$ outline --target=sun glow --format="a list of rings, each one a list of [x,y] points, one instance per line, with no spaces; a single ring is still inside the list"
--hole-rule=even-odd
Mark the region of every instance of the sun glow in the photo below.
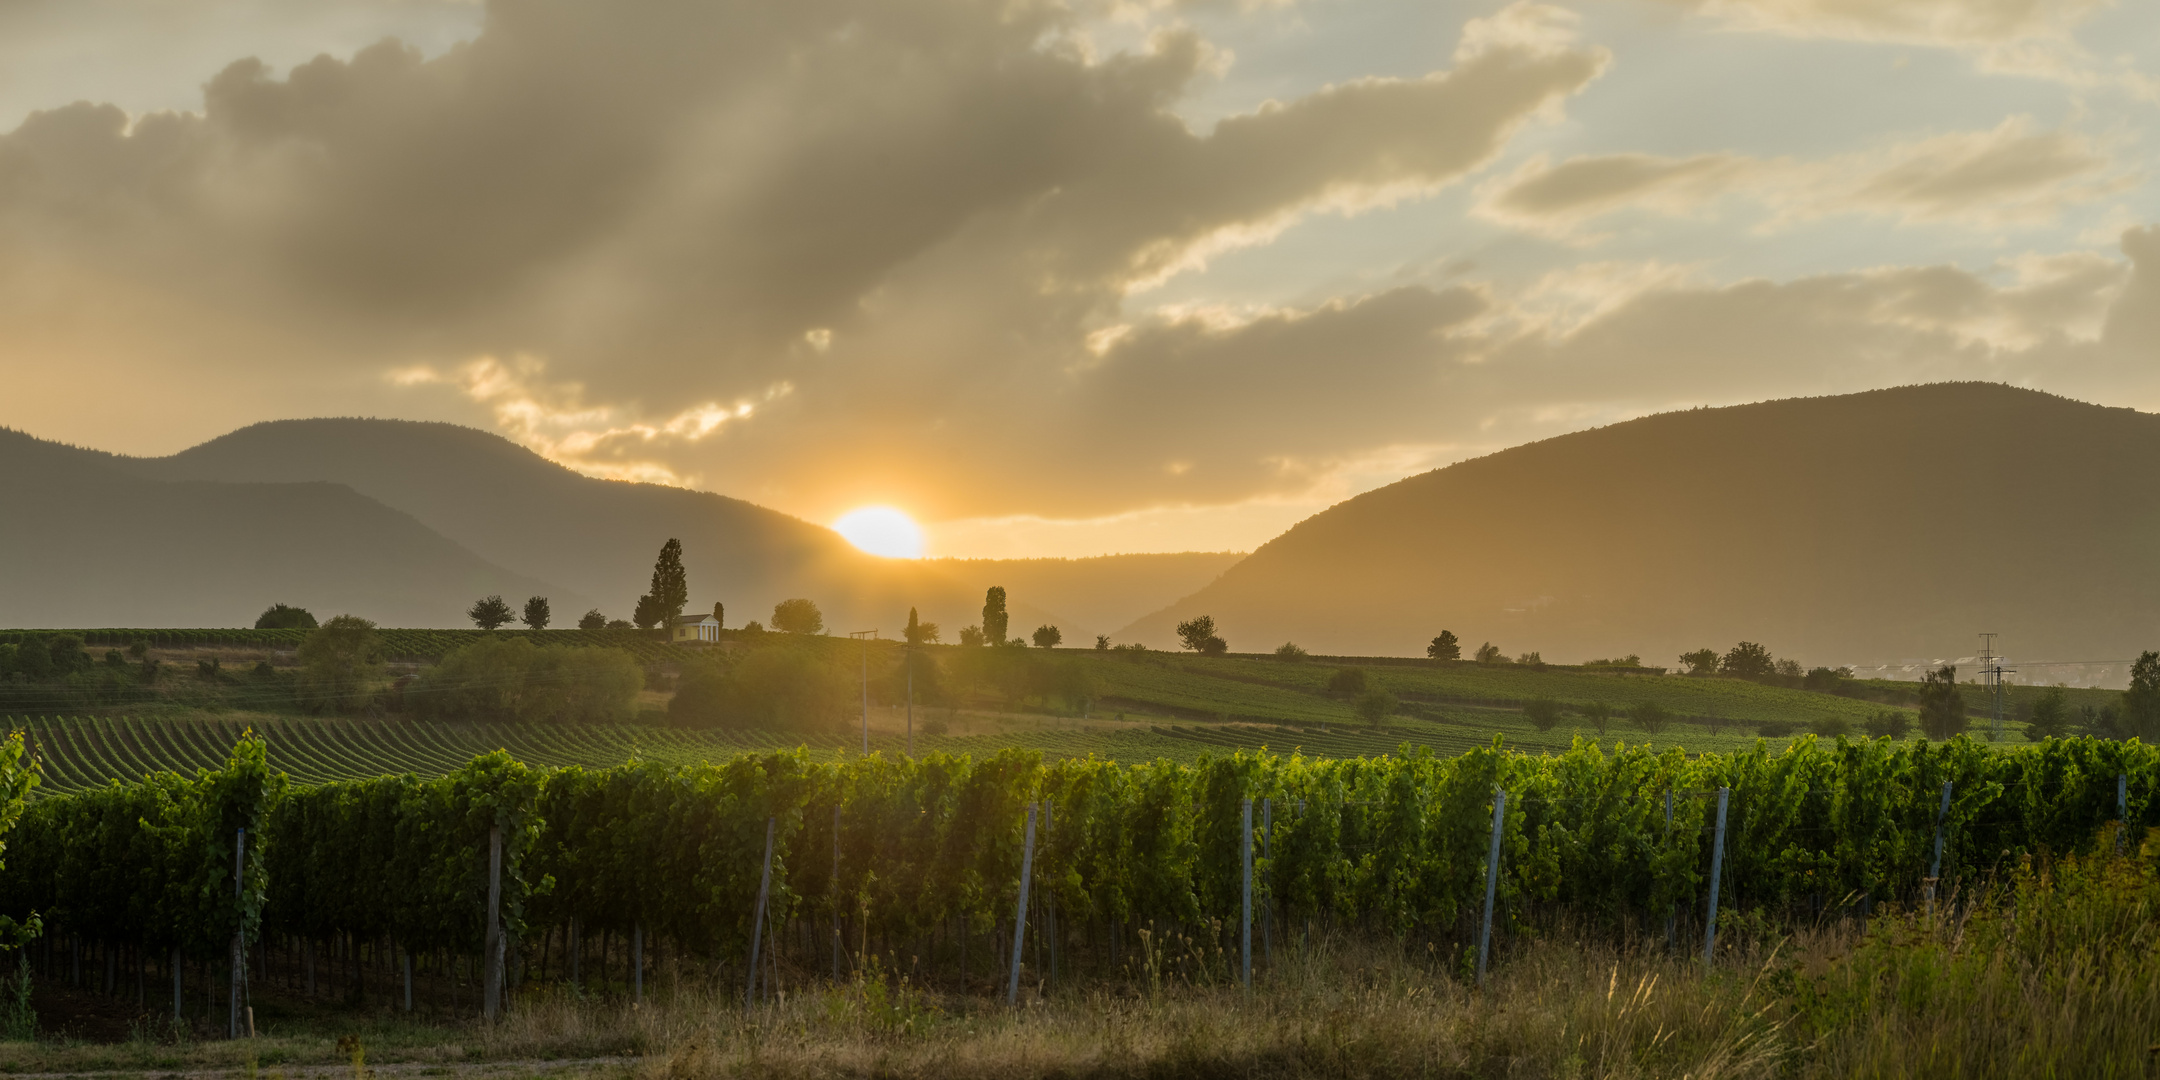
[[[905,513],[892,507],[872,506],[850,511],[835,521],[832,527],[842,536],[861,550],[875,555],[898,558],[921,558],[925,541],[921,528]]]

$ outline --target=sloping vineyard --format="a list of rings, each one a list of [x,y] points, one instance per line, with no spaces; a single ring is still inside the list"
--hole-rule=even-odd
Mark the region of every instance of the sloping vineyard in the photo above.
[[[1476,941],[1488,887],[1500,940],[1547,912],[1614,929],[1677,921],[1680,936],[1701,935],[1706,893],[1731,910],[1799,920],[1980,880],[2023,855],[2122,843],[2111,828],[2160,825],[2160,754],[2142,744],[2076,739],[1999,752],[1962,738],[1943,744],[1803,740],[1788,750],[1704,755],[1579,747],[1537,758],[1496,749],[1341,760],[1247,754],[1135,764],[1007,751],[979,760],[940,755],[819,762],[803,751],[738,756],[717,764],[532,769],[508,752],[485,754],[436,779],[398,776],[287,788],[261,740],[249,736],[214,770],[44,799],[24,814],[0,880],[0,916],[42,912],[53,935],[134,964],[214,963],[235,933],[268,942],[247,978],[297,978],[298,957],[339,954],[354,988],[419,953],[425,974],[480,954],[491,925],[508,937],[500,973],[513,984],[562,980],[641,987],[648,959],[750,992],[877,964],[900,964],[919,980],[979,991],[1022,969],[1032,985],[1061,970],[1140,978],[1232,979],[1248,910],[1263,948],[1316,924],[1361,930],[1458,958]]]
[[[577,647],[602,646],[624,649],[643,662],[680,659],[689,654],[652,633],[633,629],[551,629],[537,632],[527,629],[418,629],[384,628],[377,631],[386,656],[391,659],[433,661],[456,649],[485,640],[524,637],[544,644]],[[212,648],[294,651],[311,631],[300,629],[249,629],[245,628],[159,629],[98,628],[94,629],[0,631],[0,645],[66,633],[81,638],[87,647],[124,648],[139,641],[156,648]]]

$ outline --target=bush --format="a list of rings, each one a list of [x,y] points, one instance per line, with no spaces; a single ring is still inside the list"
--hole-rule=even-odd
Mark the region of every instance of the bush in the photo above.
[[[1279,661],[1295,663],[1305,661],[1309,655],[1306,650],[1291,642],[1286,642],[1274,650],[1273,655]]]
[[[1636,704],[1628,710],[1628,717],[1633,724],[1644,732],[1651,734],[1663,733],[1672,723],[1672,713],[1654,701],[1644,701]]]
[[[1041,625],[1033,632],[1032,639],[1035,646],[1039,648],[1049,649],[1054,648],[1062,642],[1062,634],[1058,627],[1051,625]]]
[[[1600,736],[1608,734],[1614,711],[1611,705],[1603,702],[1592,702],[1577,709]]]
[[[1474,661],[1481,664],[1504,664],[1509,662],[1500,649],[1488,641],[1480,646],[1474,653]]]
[[[557,723],[628,722],[636,717],[636,697],[645,684],[642,671],[629,653],[616,648],[537,646],[524,637],[484,640],[453,652],[415,679],[405,692],[414,711],[424,719],[493,720]]]
[[[2032,707],[2031,714],[2027,721],[2026,736],[2030,741],[2039,741],[2052,737],[2063,737],[2069,734],[2072,711],[2063,690],[2058,687],[2048,689]]]
[[[1559,703],[1549,698],[1536,698],[1525,703],[1522,710],[1525,717],[1531,725],[1540,731],[1551,731],[1559,724],[1562,713]]]
[[[1872,713],[1864,723],[1863,728],[1869,736],[1877,738],[1903,739],[1908,735],[1913,725],[1912,714],[1904,710],[1884,709]]]
[[[684,674],[668,710],[671,722],[691,726],[809,730],[824,728],[847,717],[858,700],[853,667],[844,671],[821,661],[798,645],[778,644],[758,649],[731,665],[718,660],[694,666]]]
[[[1809,727],[1814,734],[1824,738],[1837,738],[1851,735],[1854,729],[1852,723],[1841,715],[1816,719]]]
[[[1332,693],[1352,695],[1363,693],[1368,688],[1368,675],[1361,669],[1352,667],[1336,669],[1326,684],[1326,690]]]
[[[1782,738],[1791,736],[1797,729],[1798,725],[1792,721],[1772,720],[1759,722],[1756,726],[1757,736],[1764,738]]]
[[[302,703],[317,711],[351,712],[366,706],[371,694],[371,683],[380,675],[383,665],[382,645],[374,623],[356,616],[340,614],[310,633],[296,651],[300,666],[299,689]]]
[[[1358,717],[1369,724],[1378,725],[1394,712],[1399,703],[1396,697],[1384,690],[1373,688],[1358,696],[1353,705],[1354,710]]]
[[[781,601],[773,609],[771,624],[774,629],[786,633],[809,635],[821,634],[825,627],[821,611],[813,601],[803,598],[794,598]]]
[[[256,629],[316,629],[318,625],[316,618],[305,609],[278,603],[263,611],[254,624]]]

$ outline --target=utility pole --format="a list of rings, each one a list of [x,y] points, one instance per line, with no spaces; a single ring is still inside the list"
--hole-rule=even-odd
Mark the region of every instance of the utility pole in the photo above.
[[[866,757],[870,751],[868,721],[867,666],[867,644],[877,638],[878,630],[873,630],[853,632],[848,636],[862,641],[861,721],[862,739],[862,752]]]
[[[1998,741],[2002,736],[2004,704],[2004,675],[2016,670],[2003,668],[2001,661],[2005,658],[1994,652],[1992,645],[1997,633],[1985,632],[1980,634],[1983,639],[1983,649],[1979,658],[1986,687],[1991,696],[1992,712],[1992,724],[1989,737],[1991,741]]]

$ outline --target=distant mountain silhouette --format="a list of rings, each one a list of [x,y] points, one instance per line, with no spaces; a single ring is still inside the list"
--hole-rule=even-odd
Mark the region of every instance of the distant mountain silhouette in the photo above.
[[[575,603],[579,599],[535,578],[504,570],[404,514],[337,484],[176,482],[145,478],[129,459],[44,441],[0,428],[0,505],[6,505],[5,527],[0,529],[0,625],[15,627],[247,626],[274,601],[306,606],[322,616],[350,611],[392,625],[452,625],[472,597],[493,593],[516,596],[553,592]]]
[[[0,573],[0,625],[242,625],[274,601],[304,604],[320,615],[348,611],[399,626],[456,626],[475,597],[498,591],[517,605],[525,595],[549,595],[560,625],[592,606],[624,619],[648,585],[653,559],[667,537],[682,539],[694,611],[723,601],[730,626],[768,618],[776,601],[801,595],[819,602],[832,633],[874,628],[895,637],[912,605],[956,640],[959,627],[976,622],[987,586],[1007,585],[1014,633],[1055,622],[1077,644],[1208,582],[1236,555],[1124,556],[1084,560],[894,560],[865,555],[829,529],[746,502],[707,492],[588,478],[492,434],[450,424],[366,419],[318,419],[259,423],[166,458],[138,459],[54,444],[9,431],[0,442],[0,470],[18,502],[0,552],[17,554]],[[66,558],[67,572],[32,572],[39,551]],[[91,554],[109,569],[93,572],[75,556]]]
[[[2000,632],[1999,648],[2034,659],[2121,659],[2160,643],[2160,417],[1993,384],[1933,385],[1664,414],[1541,441],[1404,480],[1338,504],[1263,546],[1202,590],[1121,630],[1119,636],[1170,646],[1176,621],[1210,613],[1235,651],[1265,650],[1289,639],[1318,652],[1421,655],[1429,638],[1448,628],[1471,650],[1488,639],[1510,654],[1537,649],[1548,662],[1634,653],[1667,666],[1684,650],[1751,639],[1809,664],[1971,655],[1980,631]]]

